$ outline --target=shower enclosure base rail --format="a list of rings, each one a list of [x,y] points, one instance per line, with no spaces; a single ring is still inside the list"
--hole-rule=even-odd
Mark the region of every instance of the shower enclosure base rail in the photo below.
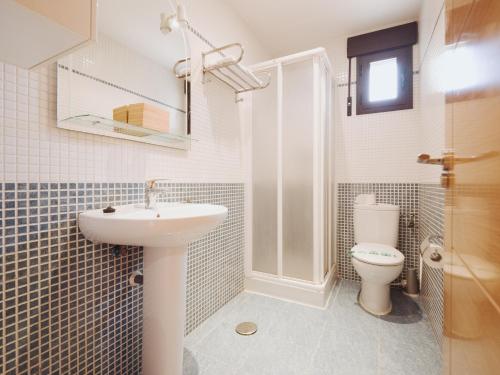
[[[333,288],[336,282],[336,267],[334,266],[326,276],[323,284],[315,284],[297,280],[274,276],[268,274],[257,272],[253,272],[245,278],[245,290],[248,292],[261,294],[273,297],[318,308],[326,308]]]
[[[334,185],[333,172],[332,83],[332,69],[324,47],[311,50],[267,61],[250,67],[254,72],[271,74],[272,79],[268,89],[253,93],[251,107],[251,128],[247,150],[248,156],[247,165],[250,172],[248,191],[246,198],[248,220],[246,227],[248,241],[245,251],[245,285],[247,290],[321,308],[326,305],[334,279],[336,261],[333,216],[333,189]]]

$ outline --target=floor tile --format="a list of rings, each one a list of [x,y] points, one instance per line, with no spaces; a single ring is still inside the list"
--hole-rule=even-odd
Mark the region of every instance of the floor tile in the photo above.
[[[284,340],[271,336],[265,335],[258,341],[257,350],[253,350],[249,351],[244,363],[240,369],[240,373],[269,375],[302,374],[312,366],[312,361],[314,349],[309,347],[297,344],[291,341]]]
[[[441,358],[440,349],[434,338],[428,321],[416,302],[396,290],[392,291],[393,311],[390,315],[379,317],[368,314],[358,305],[357,300],[360,284],[348,281],[338,281],[326,309],[318,309],[246,292],[241,294],[186,337],[184,368],[184,375],[224,375],[228,374],[247,375],[381,375],[403,374],[412,375],[440,375]],[[248,337],[238,335],[233,329],[241,321],[254,321],[258,326],[257,334]]]

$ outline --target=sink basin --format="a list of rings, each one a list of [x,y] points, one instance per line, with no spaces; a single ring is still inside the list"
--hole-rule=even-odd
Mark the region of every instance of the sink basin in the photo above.
[[[187,250],[189,243],[202,237],[224,221],[227,215],[227,208],[219,205],[182,203],[160,203],[153,209],[147,209],[142,205],[127,205],[115,207],[116,211],[112,213],[105,213],[101,210],[91,210],[79,214],[79,226],[81,231],[88,240],[95,242],[144,247],[143,317],[144,321],[143,331],[143,351],[142,366],[144,375],[182,375],[184,329],[185,325],[187,257]]]
[[[79,216],[80,229],[87,239],[94,242],[164,248],[182,246],[200,238],[222,222],[227,214],[227,208],[222,206],[208,204],[174,203],[160,203],[153,209],[145,209],[143,205],[131,205],[117,206],[115,213],[103,213],[102,209],[83,212]]]

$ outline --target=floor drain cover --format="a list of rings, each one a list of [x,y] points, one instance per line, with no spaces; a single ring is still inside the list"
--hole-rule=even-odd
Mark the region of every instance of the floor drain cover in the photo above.
[[[255,323],[251,322],[243,322],[239,324],[238,324],[235,329],[238,334],[243,335],[252,335],[257,332],[257,326]]]

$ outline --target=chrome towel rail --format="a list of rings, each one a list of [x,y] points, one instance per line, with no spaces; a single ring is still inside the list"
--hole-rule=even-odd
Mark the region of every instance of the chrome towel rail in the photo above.
[[[236,96],[236,102],[242,101],[237,96],[242,93],[266,88],[270,83],[270,74],[267,75],[266,79],[262,80],[255,75],[251,70],[241,64],[244,53],[243,46],[239,43],[232,43],[227,45],[213,49],[207,52],[202,52],[202,58],[204,81],[205,83],[205,75],[209,73],[218,80],[224,83],[234,91]],[[230,50],[238,50],[234,56],[229,53]]]

